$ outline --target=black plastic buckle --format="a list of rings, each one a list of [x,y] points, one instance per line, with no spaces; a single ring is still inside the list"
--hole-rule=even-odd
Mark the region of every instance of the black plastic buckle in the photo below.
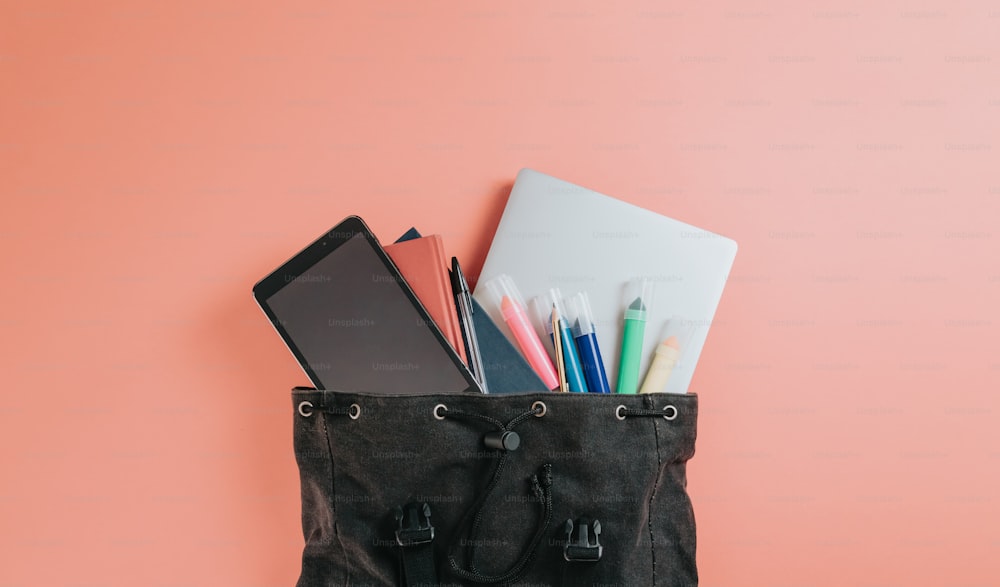
[[[430,543],[434,537],[434,528],[430,523],[431,511],[428,503],[410,503],[401,508],[397,506],[394,513],[398,526],[395,534],[397,543],[404,547]]]
[[[567,537],[567,542],[564,548],[564,559],[571,562],[595,562],[601,559],[603,552],[603,547],[599,541],[601,526],[598,520],[591,522],[583,517],[576,521],[576,525],[572,519],[567,520],[565,526]]]

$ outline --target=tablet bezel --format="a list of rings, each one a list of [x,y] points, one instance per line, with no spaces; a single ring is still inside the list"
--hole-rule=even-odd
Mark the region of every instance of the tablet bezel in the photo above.
[[[266,301],[292,281],[303,274],[350,239],[358,235],[362,235],[409,300],[469,385],[466,389],[455,393],[470,392],[482,392],[480,386],[403,277],[370,229],[359,216],[353,215],[344,219],[254,285],[253,296],[256,302],[317,389],[338,389],[329,386],[332,382],[324,383],[310,366]],[[389,389],[386,393],[396,393]]]

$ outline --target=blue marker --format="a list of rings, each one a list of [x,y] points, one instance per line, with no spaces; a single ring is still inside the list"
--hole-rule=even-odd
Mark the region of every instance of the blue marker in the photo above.
[[[552,329],[552,308],[555,307],[559,324],[561,345],[569,391],[574,392],[588,392],[588,387],[575,341],[572,334],[569,323],[566,318],[567,314],[562,304],[561,294],[558,289],[551,289],[547,294],[537,297],[532,304],[535,310],[537,318],[552,341],[554,346],[555,341]]]
[[[597,393],[610,393],[610,388],[598,343],[588,296],[584,291],[566,299],[566,305],[569,311],[567,319],[571,324],[573,334],[578,350],[582,364],[582,368],[590,391]]]

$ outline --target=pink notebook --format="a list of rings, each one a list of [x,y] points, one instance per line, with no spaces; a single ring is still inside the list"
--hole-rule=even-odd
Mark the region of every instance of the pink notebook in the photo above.
[[[452,345],[463,362],[468,364],[450,281],[441,235],[430,235],[383,246],[390,257],[439,328]]]

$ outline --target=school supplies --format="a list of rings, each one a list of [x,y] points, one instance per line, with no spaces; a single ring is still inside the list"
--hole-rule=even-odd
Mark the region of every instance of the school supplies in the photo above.
[[[460,357],[474,373],[467,354],[447,268],[442,237],[435,234],[386,245],[384,249],[437,325],[446,336]]]
[[[577,392],[587,392],[588,388],[581,365],[578,350],[566,317],[566,312],[562,304],[561,292],[557,289],[552,289],[544,294],[533,299],[532,307],[535,311],[537,320],[545,326],[545,330],[556,349],[555,358],[564,362],[566,380],[570,391]]]
[[[649,304],[652,297],[652,284],[648,279],[638,278],[630,281],[626,289],[626,298],[628,305],[624,312],[624,324],[622,338],[618,377],[616,389],[617,393],[628,394],[635,394],[638,386],[639,368],[642,356],[644,332],[649,310]]]
[[[668,316],[677,314],[699,327],[684,346],[684,369],[675,369],[664,391],[671,393],[686,393],[736,254],[737,244],[732,240],[660,214],[526,168],[518,174],[480,274],[480,285],[501,274],[508,274],[529,298],[556,287],[564,291],[587,289],[594,315],[593,322],[608,374],[619,373],[619,342],[623,335],[621,285],[636,276],[646,277],[657,285],[651,299],[643,301],[652,309],[645,329],[658,334]],[[650,336],[643,340],[638,373],[646,370],[661,339]],[[484,303],[490,315],[508,338],[513,341],[513,335],[505,323],[499,308]],[[490,298],[485,286],[477,285],[473,295],[482,301]],[[573,222],[555,223],[550,219],[563,216],[571,209]]]
[[[657,346],[654,357],[639,392],[640,394],[657,393],[662,392],[666,385],[674,368],[678,361],[679,351],[679,343],[677,337],[671,336]]]
[[[548,389],[555,389],[559,384],[555,368],[527,317],[523,300],[513,280],[507,275],[501,274],[485,282],[485,288],[490,294],[493,302],[492,308],[507,327],[521,352]]]
[[[517,262],[494,243],[490,256],[526,276],[531,289],[519,291],[510,275],[483,268],[481,293],[496,320],[471,296],[456,258],[448,280],[441,245],[426,247],[418,265],[434,265],[435,286],[423,304],[359,218],[347,219],[254,288],[255,295],[281,334],[310,335],[337,353],[335,374],[344,366],[364,370],[363,352],[381,379],[327,389],[293,389],[294,435],[302,488],[302,526],[306,541],[299,584],[320,585],[359,582],[401,585],[460,584],[649,584],[650,577],[688,587],[698,584],[693,511],[685,489],[686,462],[694,452],[698,397],[675,394],[680,378],[687,387],[690,346],[694,325],[707,323],[695,309],[714,313],[736,244],[708,233],[679,237],[674,250],[659,241],[681,223],[649,228],[660,221],[628,215],[634,208],[591,198],[585,190],[524,170],[515,187],[545,188],[538,201],[570,194],[572,210],[611,226],[608,233],[574,221],[574,233],[563,235],[564,226],[544,225],[550,233],[504,233],[505,219],[497,238],[554,240],[544,246],[529,246]],[[616,357],[626,375],[620,389],[634,394],[643,361],[652,360],[639,396],[612,395],[598,340],[623,340]],[[533,332],[520,291],[538,295],[543,335]],[[449,339],[428,312],[432,306],[448,310],[440,320],[445,330],[452,311],[458,328]],[[719,239],[723,247],[694,245],[703,255],[687,254],[684,239]],[[582,282],[594,293],[594,307],[583,292],[562,300],[558,286],[579,288]],[[615,485],[615,500],[597,499],[579,487],[604,487]],[[455,370],[469,391],[488,390],[494,393],[440,393],[458,389],[445,379]],[[358,263],[324,264],[329,246]],[[618,294],[629,277],[636,277],[637,288],[622,304]],[[544,349],[546,329],[554,346],[555,366]],[[444,350],[447,364],[421,361]],[[343,549],[328,549],[332,526]],[[331,506],[358,494],[348,509]],[[503,219],[523,197],[512,195]],[[556,385],[560,391],[591,391],[604,393],[549,393]],[[400,241],[421,238],[413,228]],[[719,282],[699,277],[705,267]],[[648,352],[646,339],[663,342]],[[663,309],[670,309],[675,316],[665,323]],[[429,500],[443,492],[455,499]],[[463,350],[474,375],[458,356]],[[623,462],[622,446],[634,447]],[[603,528],[600,521],[614,520],[614,528]],[[606,248],[593,245],[609,238]]]
[[[485,393],[489,392],[485,377],[484,368],[473,318],[474,310],[471,297],[466,280],[457,258],[452,256],[451,283],[464,343],[470,369]]]
[[[555,361],[557,370],[559,385],[558,390],[566,393],[569,389],[566,377],[566,367],[562,339],[560,335],[556,335],[552,338],[555,350]],[[550,327],[553,332],[560,332],[558,312],[554,304],[551,311],[551,320]]]
[[[528,391],[547,391],[548,389],[510,340],[503,334],[477,299],[472,296],[473,320],[483,361],[484,373],[489,393],[494,394],[516,393]],[[399,242],[421,237],[419,231],[412,227],[396,241]]]
[[[609,393],[610,389],[593,321],[593,313],[590,307],[586,292],[580,292],[566,299],[567,316],[579,355],[583,372],[587,383],[588,391],[599,393]]]

